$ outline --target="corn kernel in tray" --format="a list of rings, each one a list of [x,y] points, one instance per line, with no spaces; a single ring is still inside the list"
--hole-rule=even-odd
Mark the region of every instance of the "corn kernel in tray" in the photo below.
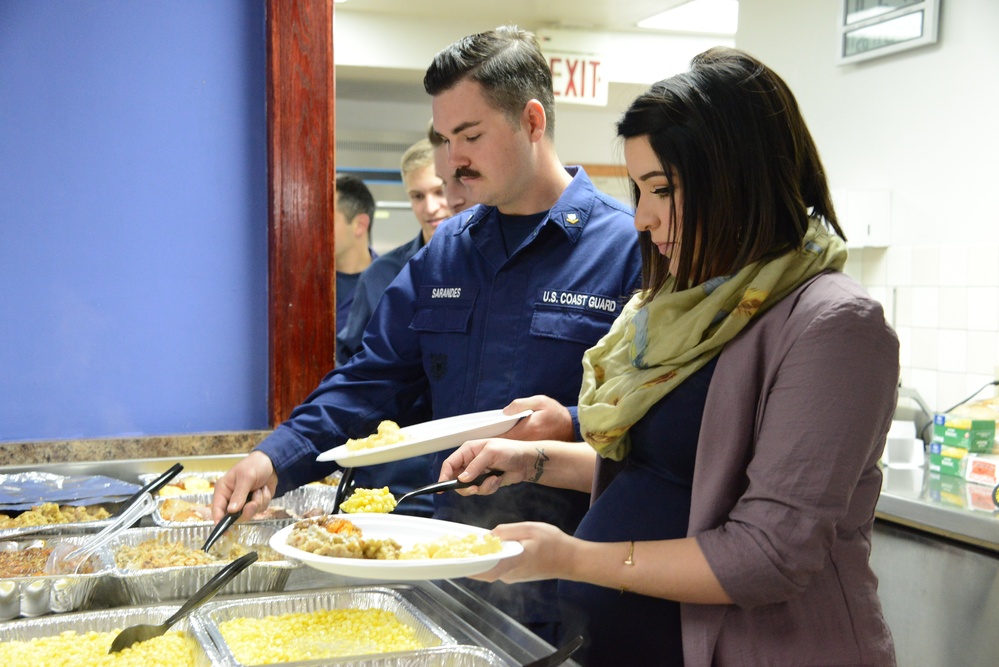
[[[340,511],[347,513],[390,513],[396,506],[396,500],[387,487],[376,489],[359,488],[345,501],[340,506]]]
[[[245,665],[256,665],[420,649],[425,647],[417,638],[415,629],[401,622],[393,612],[380,609],[336,609],[293,613],[257,618],[236,618],[219,623],[219,630],[237,661]]]
[[[390,420],[384,420],[378,425],[377,432],[365,438],[355,439],[348,439],[345,444],[348,451],[355,451],[364,449],[380,447],[398,443],[403,441],[407,438],[402,432],[398,424]]]
[[[149,665],[168,667],[194,667],[196,644],[194,638],[179,631],[168,631],[165,635],[138,643],[116,654],[109,655],[108,651],[113,640],[118,634],[117,630],[113,632],[84,632],[66,631],[56,635],[35,638],[30,640],[0,642],[0,665],[29,665],[41,667],[69,665],[82,665],[97,667],[145,667]]]

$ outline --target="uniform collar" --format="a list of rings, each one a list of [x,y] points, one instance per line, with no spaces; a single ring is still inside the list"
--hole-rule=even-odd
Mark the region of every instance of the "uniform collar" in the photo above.
[[[569,166],[565,168],[572,178],[569,184],[551,209],[543,224],[554,226],[562,230],[573,244],[578,239],[590,216],[596,194],[595,188],[582,166]],[[454,235],[459,235],[490,217],[496,211],[495,207],[477,205],[457,215],[460,220]]]

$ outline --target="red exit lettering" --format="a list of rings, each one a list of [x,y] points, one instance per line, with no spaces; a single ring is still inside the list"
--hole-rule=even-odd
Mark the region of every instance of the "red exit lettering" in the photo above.
[[[598,70],[602,62],[594,59],[561,57],[551,56],[549,62],[553,78],[554,96],[580,99],[585,98],[596,98],[598,94],[599,78]]]

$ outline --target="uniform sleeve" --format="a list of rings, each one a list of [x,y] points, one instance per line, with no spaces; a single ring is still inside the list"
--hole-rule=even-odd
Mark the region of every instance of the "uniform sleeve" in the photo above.
[[[318,464],[315,459],[322,452],[343,444],[347,438],[368,436],[383,419],[397,420],[410,413],[414,405],[427,389],[418,337],[409,326],[413,318],[416,290],[408,264],[387,290],[374,312],[363,339],[362,349],[345,364],[329,373],[305,401],[293,410],[292,415],[256,448],[271,457],[279,477],[278,494],[325,476],[335,469],[335,464]]]
[[[897,338],[885,322],[881,308],[871,300],[851,299],[838,302],[814,317],[787,349],[764,399],[759,434],[746,469],[748,486],[720,527],[698,534],[696,539],[724,589],[738,605],[749,607],[782,601],[805,590],[814,576],[827,566],[838,534],[853,538],[870,523],[881,483],[876,466],[895,405],[899,365]]]

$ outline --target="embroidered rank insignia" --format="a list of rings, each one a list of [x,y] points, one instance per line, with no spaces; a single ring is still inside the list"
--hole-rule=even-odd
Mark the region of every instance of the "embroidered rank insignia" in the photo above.
[[[566,217],[566,221],[571,224],[576,224],[580,221],[579,220],[578,216],[574,213],[569,213]]]

